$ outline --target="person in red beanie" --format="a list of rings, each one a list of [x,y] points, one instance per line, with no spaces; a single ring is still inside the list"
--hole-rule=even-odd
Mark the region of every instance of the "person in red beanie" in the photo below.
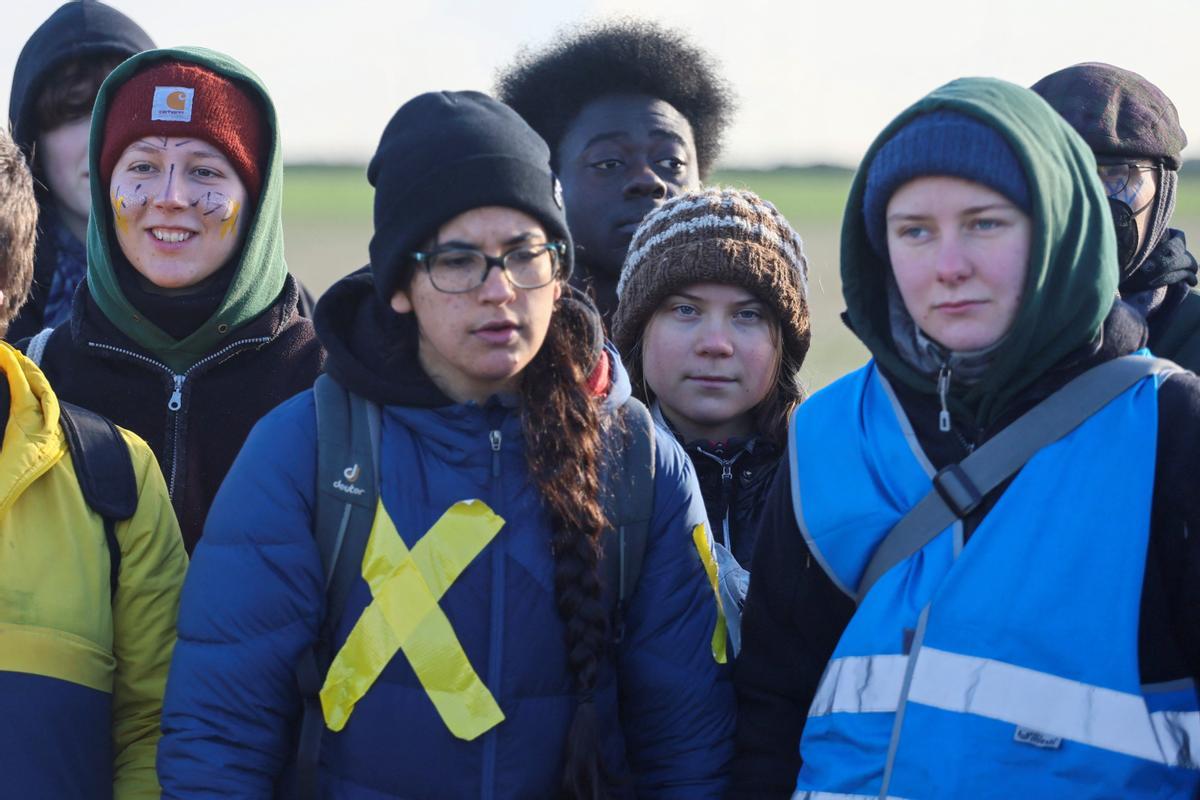
[[[88,279],[76,297],[69,323],[26,340],[21,346],[43,369],[62,398],[98,412],[143,436],[152,446],[165,475],[188,552],[194,548],[213,497],[253,424],[276,404],[310,386],[322,367],[324,355],[309,323],[298,311],[301,290],[284,263],[281,215],[281,156],[274,110],[265,88],[253,73],[227,56],[196,48],[145,51],[121,64],[100,88],[93,116],[89,153],[92,217],[88,233]]]

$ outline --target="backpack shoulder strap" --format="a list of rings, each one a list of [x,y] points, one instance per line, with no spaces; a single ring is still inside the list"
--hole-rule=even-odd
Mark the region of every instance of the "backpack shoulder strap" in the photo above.
[[[313,385],[317,427],[317,473],[313,533],[321,558],[326,603],[315,646],[303,653],[297,666],[297,680],[304,702],[296,758],[296,787],[302,797],[317,798],[319,756],[324,720],[318,694],[331,661],[333,637],[350,592],[358,579],[379,496],[378,475],[381,416],[379,406],[345,389],[330,376],[322,374]]]
[[[336,627],[350,590],[359,577],[362,557],[373,522],[379,495],[378,482],[378,453],[381,420],[379,406],[348,391],[327,375],[321,375],[314,386],[317,415],[318,450],[316,510],[314,531],[324,570],[326,596],[325,627],[329,634]]]
[[[610,531],[605,539],[603,557],[606,578],[617,603],[617,631],[619,639],[624,607],[636,588],[643,562],[653,513],[655,465],[655,443],[654,424],[649,411],[640,401],[631,398],[621,406],[619,420],[622,427],[622,448],[610,470],[610,482],[605,495]]]
[[[26,346],[25,355],[36,365],[40,367],[47,343],[54,331],[54,327],[47,327],[42,330],[31,338]]]
[[[1138,381],[1159,372],[1175,371],[1179,368],[1169,361],[1141,356],[1123,356],[1093,367],[1075,378],[999,432],[960,462],[946,467],[933,477],[933,489],[914,506],[891,530],[875,550],[860,580],[857,597],[859,604],[883,574],[915,553],[957,520],[963,519],[980,504],[985,496],[1018,471],[1040,450],[1064,437]]]
[[[136,476],[128,446],[114,424],[104,417],[84,408],[60,401],[60,420],[72,459],[78,483],[86,502],[103,520],[110,561],[110,594],[115,595],[118,583],[121,554],[115,531],[116,523],[129,518],[136,512],[138,500]]]

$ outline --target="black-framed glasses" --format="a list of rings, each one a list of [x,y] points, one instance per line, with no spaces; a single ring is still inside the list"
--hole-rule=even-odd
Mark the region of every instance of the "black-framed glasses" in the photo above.
[[[490,256],[475,248],[451,248],[412,252],[411,257],[424,267],[434,288],[445,293],[463,293],[473,290],[484,283],[491,268],[499,267],[513,286],[522,289],[535,289],[548,285],[557,277],[559,262],[566,246],[564,242],[553,241],[519,246],[498,256]]]

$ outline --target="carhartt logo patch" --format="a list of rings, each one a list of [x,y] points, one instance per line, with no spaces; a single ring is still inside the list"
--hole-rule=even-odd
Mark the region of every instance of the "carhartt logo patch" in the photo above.
[[[195,89],[186,87],[165,87],[159,86],[155,88],[151,112],[151,120],[190,122],[192,118],[192,111]]]
[[[1014,741],[1021,743],[1027,744],[1044,749],[1060,749],[1063,741],[1062,737],[1051,736],[1034,730],[1018,726],[1014,734]]]

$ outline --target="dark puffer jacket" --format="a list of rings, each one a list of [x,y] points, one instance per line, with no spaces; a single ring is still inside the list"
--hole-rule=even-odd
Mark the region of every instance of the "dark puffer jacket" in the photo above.
[[[559,796],[565,738],[577,700],[555,601],[555,568],[546,506],[528,474],[520,408],[493,396],[486,404],[453,404],[430,380],[416,359],[416,327],[381,306],[369,273],[357,273],[334,286],[317,306],[317,326],[330,351],[330,374],[355,391],[382,402],[380,482],[382,507],[407,546],[413,549],[445,511],[466,498],[479,498],[505,521],[499,532],[448,586],[439,602],[468,660],[503,712],[504,720],[468,742],[448,730],[403,652],[396,652],[356,706],[344,730],[322,732],[321,791],[336,797],[546,798]],[[300,700],[294,672],[300,654],[313,645],[323,611],[322,572],[312,528],[317,469],[314,400],[310,391],[277,408],[256,427],[217,498],[187,578],[167,693],[158,766],[165,797],[268,797],[287,770]],[[600,732],[596,746],[615,775],[629,777],[620,795],[650,798],[713,798],[721,796],[732,748],[733,692],[711,649],[717,606],[692,537],[704,516],[689,460],[666,432],[658,431],[653,519],[639,583],[624,616],[625,635],[600,664],[594,697]],[[340,649],[373,597],[365,580],[352,589],[334,635],[334,651]],[[608,400],[616,406],[630,395],[628,378],[611,350],[614,377]]]

